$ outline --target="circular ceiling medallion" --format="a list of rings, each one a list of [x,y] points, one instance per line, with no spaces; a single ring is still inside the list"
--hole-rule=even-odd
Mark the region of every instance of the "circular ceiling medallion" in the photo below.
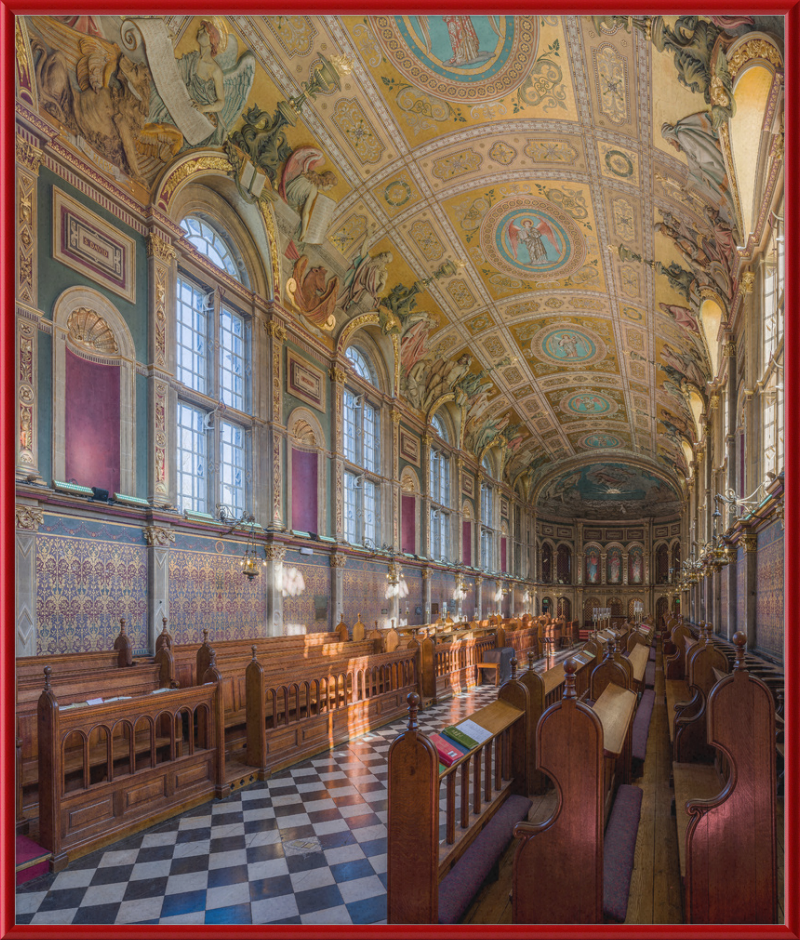
[[[482,221],[480,232],[480,245],[486,259],[502,273],[518,278],[544,280],[568,277],[583,264],[586,254],[585,241],[573,220],[568,214],[550,202],[533,198],[526,194],[518,194],[506,198],[491,208]]]
[[[554,362],[564,366],[577,365],[588,366],[606,357],[606,346],[602,339],[593,331],[584,327],[576,328],[570,325],[557,327],[551,325],[537,332],[531,340],[531,350],[538,359]]]
[[[403,16],[378,16],[372,21],[379,40],[388,59],[411,84],[441,99],[465,104],[486,102],[512,93],[527,79],[536,56],[538,43],[538,25],[535,17],[451,15],[407,15]]]
[[[569,413],[583,417],[602,415],[606,416],[615,413],[618,409],[618,405],[605,396],[591,390],[570,393],[561,401],[561,410]]]
[[[614,448],[622,446],[619,438],[613,435],[600,432],[596,432],[588,435],[581,440],[581,443],[584,447],[596,449],[601,448]]]

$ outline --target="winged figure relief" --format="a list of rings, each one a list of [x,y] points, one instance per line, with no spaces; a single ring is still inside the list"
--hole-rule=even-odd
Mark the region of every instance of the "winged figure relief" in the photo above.
[[[185,142],[181,149],[193,147],[220,146],[231,131],[245,104],[255,77],[255,57],[248,51],[237,58],[238,42],[229,36],[224,21],[218,17],[201,20],[196,37],[197,49],[189,52],[176,60],[179,74],[185,85],[194,107],[208,117],[214,127],[213,131],[206,139],[192,144]],[[174,118],[154,85],[151,93],[149,123],[153,125],[175,124]]]
[[[479,38],[471,16],[460,15],[454,16],[441,16],[447,29],[452,57],[445,61],[443,56],[439,56],[445,66],[459,66],[472,65],[490,60],[495,54],[494,49],[481,51]],[[417,19],[424,44],[427,52],[437,54],[431,36],[431,17],[419,15]],[[499,17],[492,15],[486,17],[496,36],[501,37]]]
[[[543,219],[539,219],[535,223],[533,218],[524,218],[519,226],[513,221],[509,223],[507,234],[515,259],[524,263],[524,259],[519,258],[519,247],[521,242],[528,253],[530,266],[548,262],[544,238],[558,251],[558,240],[549,223]]]
[[[318,195],[326,193],[337,184],[337,177],[332,171],[325,171],[320,173],[315,170],[325,161],[325,154],[316,147],[307,146],[295,149],[286,162],[279,187],[279,194],[287,203],[301,214],[301,222],[298,237],[301,243],[306,241],[312,216]],[[310,243],[318,245],[321,241],[315,239]],[[320,206],[325,201],[320,199]]]

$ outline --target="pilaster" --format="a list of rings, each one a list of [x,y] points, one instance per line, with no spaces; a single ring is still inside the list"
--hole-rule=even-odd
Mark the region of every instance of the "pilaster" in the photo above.
[[[43,521],[43,511],[34,505],[26,504],[17,504],[15,508],[16,544],[15,562],[16,588],[15,633],[17,656],[36,656],[37,650],[38,622],[36,608],[36,537],[39,527]]]
[[[286,328],[279,319],[270,319],[265,326],[269,339],[269,351],[271,360],[272,386],[270,392],[270,414],[271,422],[269,440],[272,470],[270,485],[271,520],[266,528],[272,531],[283,531],[287,528],[284,516],[284,458],[286,431],[283,422],[283,345],[286,338]]]
[[[332,620],[334,624],[339,622],[343,618],[344,612],[344,570],[347,560],[347,556],[342,552],[333,552],[330,556],[329,562],[331,570],[331,584]]]
[[[267,594],[266,601],[267,613],[266,636],[280,636],[284,634],[283,597],[283,566],[286,549],[284,545],[270,543],[265,546],[267,579]]]
[[[147,595],[148,617],[147,648],[151,653],[155,653],[155,641],[159,633],[163,618],[169,619],[169,547],[175,540],[175,535],[171,528],[160,525],[152,525],[143,527],[143,536],[147,546],[148,591]]]

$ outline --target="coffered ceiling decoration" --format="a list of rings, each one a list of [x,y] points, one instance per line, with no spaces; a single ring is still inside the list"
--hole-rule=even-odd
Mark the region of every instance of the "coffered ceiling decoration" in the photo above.
[[[734,160],[729,126],[737,109],[737,81],[753,65],[764,73],[739,106],[755,109],[746,127],[780,135],[783,20],[758,16],[579,16],[425,15],[319,17],[300,15],[268,17],[33,17],[25,20],[41,111],[106,172],[127,182],[135,197],[148,204],[173,163],[189,152],[222,154],[241,190],[248,161],[266,178],[261,198],[276,221],[281,255],[281,302],[305,329],[333,352],[342,329],[357,315],[377,311],[381,332],[399,336],[402,397],[426,419],[437,406],[451,408],[462,446],[476,456],[497,447],[505,478],[529,495],[548,479],[546,506],[560,513],[575,494],[614,512],[613,481],[598,480],[600,461],[612,460],[630,512],[637,500],[672,508],[689,470],[683,445],[700,437],[688,400],[692,390],[705,398],[713,366],[700,309],[708,299],[718,305],[721,331],[740,299],[738,246],[747,242],[743,219],[759,218],[751,178]],[[310,295],[338,296],[331,315],[314,317],[314,302],[298,303],[298,281],[308,271]],[[576,481],[562,477],[563,461],[587,460]],[[783,155],[778,143],[766,149],[773,181]]]

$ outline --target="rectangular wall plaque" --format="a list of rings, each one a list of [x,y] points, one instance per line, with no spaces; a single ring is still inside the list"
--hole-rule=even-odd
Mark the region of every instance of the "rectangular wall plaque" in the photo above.
[[[420,442],[418,438],[403,428],[401,426],[399,434],[399,441],[400,455],[406,460],[418,467],[420,466]]]
[[[58,188],[53,188],[53,258],[120,296],[131,303],[135,303],[136,294],[135,273],[136,244],[134,240],[125,235]]]
[[[326,377],[323,371],[309,364],[307,360],[302,359],[291,348],[287,348],[287,391],[291,394],[321,411],[325,411],[325,387]]]

